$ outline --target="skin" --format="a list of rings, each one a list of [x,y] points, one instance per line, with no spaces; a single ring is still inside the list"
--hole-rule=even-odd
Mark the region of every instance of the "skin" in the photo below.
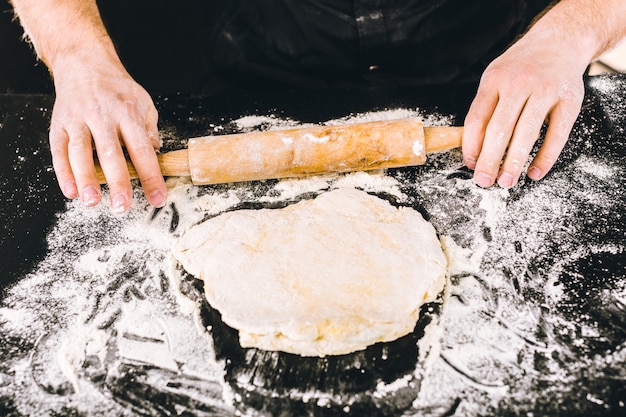
[[[93,153],[95,149],[109,186],[111,210],[122,214],[131,206],[132,190],[122,150],[126,148],[136,169],[149,202],[158,208],[166,203],[167,190],[156,157],[159,147],[156,109],[148,93],[130,77],[120,60],[102,22],[94,0],[12,0],[16,12],[38,55],[49,68],[54,80],[56,96],[50,128],[50,141],[54,168],[62,192],[68,198],[80,197],[85,205],[94,206],[100,203],[103,195],[95,173]],[[525,35],[489,65],[483,75],[475,98],[466,117],[463,140],[464,163],[476,172],[474,178],[478,185],[488,187],[496,183],[507,188],[517,184],[544,121],[549,122],[545,140],[528,168],[527,175],[534,180],[542,179],[553,165],[564,146],[580,110],[584,92],[582,77],[588,64],[626,35],[626,2],[622,0],[562,0],[538,19]]]
[[[158,208],[166,203],[167,190],[156,157],[159,146],[157,123],[158,119],[157,111],[149,94],[131,78],[120,61],[102,22],[94,0],[17,0],[12,3],[27,34],[39,56],[48,67],[54,79],[56,98],[53,110],[49,136],[54,168],[60,188],[66,197],[72,199],[78,197],[88,206],[98,205],[102,198],[102,190],[96,177],[93,154],[94,147],[109,186],[111,209],[118,214],[129,210],[132,200],[132,191],[122,147],[125,147],[138,172],[141,183],[149,202]]]
[[[626,35],[626,2],[619,0],[564,0],[557,3],[532,25],[526,34],[489,65],[483,74],[477,93],[464,122],[463,149],[464,163],[474,171],[474,180],[479,186],[488,187],[497,182],[501,187],[508,188],[516,184],[529,158],[529,154],[538,138],[544,121],[548,123],[545,140],[528,167],[527,176],[538,181],[551,169],[566,143],[580,110],[584,94],[583,76],[589,63],[603,52],[607,50]]]

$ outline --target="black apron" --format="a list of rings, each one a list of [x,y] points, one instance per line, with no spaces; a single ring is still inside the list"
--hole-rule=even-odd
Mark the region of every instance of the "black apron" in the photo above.
[[[353,1],[333,0],[225,0],[224,12],[212,20],[213,31],[207,46],[208,68],[207,84],[210,88],[219,84],[249,88],[301,88],[312,89],[399,84],[424,85],[477,82],[486,66],[507,48],[552,1],[544,0],[376,0]]]
[[[290,88],[311,89],[408,84],[414,85],[477,82],[485,67],[509,45],[552,0],[193,0],[97,0],[104,20],[123,60],[132,75],[152,93],[175,92],[213,92],[236,88],[273,89]]]

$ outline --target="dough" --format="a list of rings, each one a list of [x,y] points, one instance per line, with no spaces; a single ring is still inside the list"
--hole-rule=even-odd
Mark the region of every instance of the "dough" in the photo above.
[[[174,255],[188,272],[203,280],[206,297],[211,306],[220,312],[225,323],[238,330],[241,346],[281,351],[308,356],[340,355],[357,351],[377,342],[391,341],[411,332],[417,321],[421,304],[435,300],[445,285],[447,262],[434,229],[418,212],[410,208],[396,208],[384,200],[352,188],[343,188],[324,193],[312,200],[302,201],[282,209],[242,210],[225,213],[191,228],[175,245]]]

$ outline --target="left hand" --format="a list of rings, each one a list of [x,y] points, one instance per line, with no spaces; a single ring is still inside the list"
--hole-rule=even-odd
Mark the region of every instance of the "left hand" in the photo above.
[[[545,33],[523,37],[489,65],[483,74],[476,96],[465,119],[462,150],[465,164],[475,170],[474,179],[479,186],[488,187],[497,182],[501,187],[508,188],[516,184],[528,160],[530,153],[539,137],[542,126],[547,121],[548,127],[543,144],[528,167],[527,176],[534,180],[540,180],[551,169],[563,148],[579,113],[584,95],[583,75],[589,62],[580,56],[565,36],[555,37]]]

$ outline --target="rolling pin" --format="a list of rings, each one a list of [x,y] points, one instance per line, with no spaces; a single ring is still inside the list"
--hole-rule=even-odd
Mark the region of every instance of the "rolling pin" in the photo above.
[[[321,174],[413,166],[425,163],[427,154],[449,150],[461,146],[462,127],[424,126],[420,118],[401,119],[337,125],[328,125],[279,130],[210,136],[189,139],[188,148],[157,155],[163,176],[190,176],[193,183],[198,185],[305,176]],[[129,160],[128,165],[131,178],[137,178],[137,173]],[[100,167],[95,164],[100,183],[106,182]]]

